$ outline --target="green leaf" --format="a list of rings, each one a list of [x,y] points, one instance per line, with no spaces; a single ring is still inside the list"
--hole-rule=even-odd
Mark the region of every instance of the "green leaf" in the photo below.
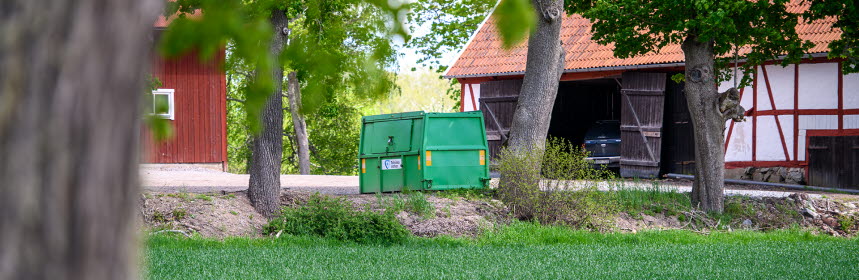
[[[503,48],[509,49],[522,41],[535,26],[537,18],[534,8],[529,0],[502,0],[498,6],[494,14],[495,22],[502,39]]]
[[[685,75],[682,73],[679,73],[672,75],[671,78],[674,82],[679,83],[677,84],[684,82],[685,80]]]

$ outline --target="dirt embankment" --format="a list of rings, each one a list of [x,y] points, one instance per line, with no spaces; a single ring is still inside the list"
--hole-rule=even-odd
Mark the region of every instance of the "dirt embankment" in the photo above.
[[[823,233],[839,236],[855,236],[859,230],[859,199],[813,199],[803,194],[795,194],[785,198],[730,198],[726,203],[726,213],[731,212],[733,216],[715,216],[691,210],[677,213],[657,212],[620,213],[616,216],[614,230],[629,232],[652,229],[684,229],[701,232],[738,229],[771,230],[799,225]],[[252,208],[244,192],[213,194],[167,193],[146,193],[141,198],[141,212],[145,228],[151,231],[179,231],[189,234],[198,233],[203,236],[221,238],[231,236],[259,237],[266,220]],[[429,194],[425,199],[430,208],[422,213],[403,209],[396,216],[414,235],[428,237],[441,235],[462,236],[474,236],[483,230],[511,222],[512,216],[507,208],[500,201],[489,199],[444,198]],[[344,195],[358,209],[383,212],[405,196],[398,194],[378,195]],[[281,202],[283,206],[302,206],[312,194],[300,191],[282,191]]]
[[[208,237],[249,236],[261,236],[261,230],[267,221],[253,209],[245,193],[237,192],[225,194],[155,193],[146,193],[141,200],[143,221],[146,228],[152,231],[180,231],[186,233],[196,233]],[[396,216],[404,226],[417,236],[431,237],[440,235],[461,236],[474,236],[483,229],[490,228],[498,224],[509,222],[508,212],[501,202],[496,200],[471,200],[458,198],[452,199],[427,195],[426,200],[434,210],[429,213],[415,213],[401,210]],[[359,210],[385,212],[385,202],[392,199],[404,199],[398,194],[378,195],[350,195],[344,196]],[[281,206],[302,206],[312,194],[308,192],[292,191],[282,191],[281,198]]]
[[[143,221],[146,228],[153,231],[172,230],[181,231],[185,233],[198,233],[203,236],[210,237],[249,236],[259,236],[262,226],[266,224],[267,220],[256,212],[251,205],[246,195],[240,193],[220,194],[159,193],[145,193],[140,200]]]

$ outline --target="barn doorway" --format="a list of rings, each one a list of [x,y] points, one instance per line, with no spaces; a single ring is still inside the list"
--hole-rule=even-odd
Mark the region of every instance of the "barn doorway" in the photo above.
[[[610,78],[575,81],[562,81],[559,85],[558,93],[552,113],[548,136],[566,139],[574,145],[581,146],[584,142],[585,134],[599,121],[611,120],[620,121],[621,100],[620,95],[620,79]]]
[[[810,136],[808,139],[807,154],[808,160],[808,181],[809,185],[850,189],[859,189],[859,136]]]

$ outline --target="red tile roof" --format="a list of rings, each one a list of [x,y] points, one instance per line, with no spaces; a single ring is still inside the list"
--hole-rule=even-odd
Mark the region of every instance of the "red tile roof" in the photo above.
[[[600,45],[592,40],[590,31],[591,23],[579,15],[564,16],[562,24],[561,39],[563,47],[566,52],[565,72],[588,72],[589,69],[610,67],[681,63],[685,60],[679,44],[668,45],[659,51],[624,59],[613,57],[613,45]],[[501,45],[500,38],[495,26],[494,19],[490,18],[481,27],[445,75],[449,78],[515,75],[524,74],[527,50],[527,41],[509,50],[504,50]],[[809,23],[801,23],[797,25],[797,30],[801,38],[812,41],[816,45],[808,53],[820,53],[827,52],[828,43],[840,37],[840,30],[830,28],[835,21],[834,17]],[[787,10],[796,13],[805,10],[807,6],[790,3]]]
[[[159,28],[165,28],[174,20],[178,17],[178,14],[171,15],[169,18],[164,16],[162,13],[158,18],[154,24],[154,27]],[[202,16],[202,12],[198,9],[194,13],[190,14],[186,14],[186,17],[193,18],[197,18],[201,16]]]

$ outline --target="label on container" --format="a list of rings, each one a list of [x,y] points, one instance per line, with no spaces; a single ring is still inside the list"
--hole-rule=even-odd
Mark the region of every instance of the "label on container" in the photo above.
[[[401,169],[402,167],[402,160],[400,159],[384,159],[386,160],[382,160],[382,170]]]

